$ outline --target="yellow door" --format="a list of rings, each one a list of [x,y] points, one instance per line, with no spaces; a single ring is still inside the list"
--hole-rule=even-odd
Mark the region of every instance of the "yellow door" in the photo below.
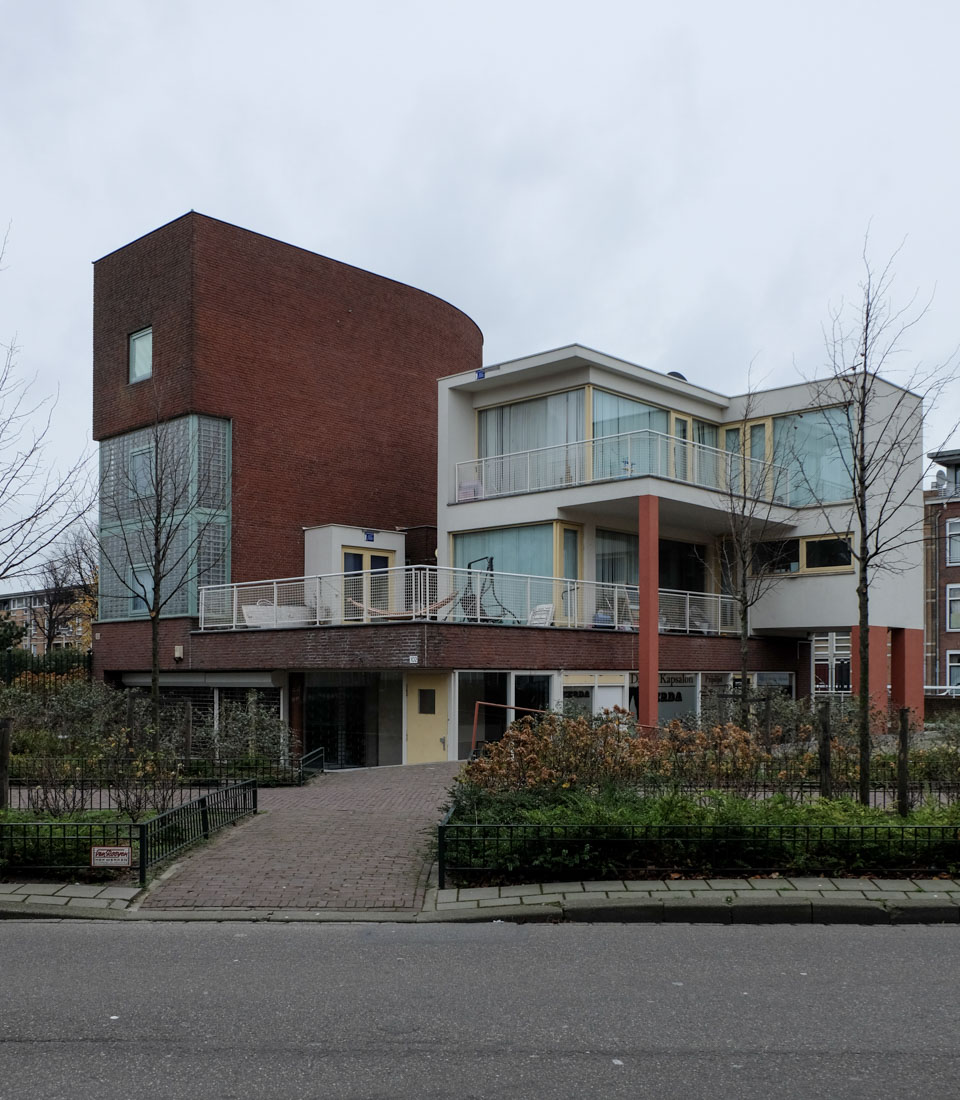
[[[425,763],[447,760],[448,704],[449,674],[408,674],[406,680],[406,723],[406,763]]]

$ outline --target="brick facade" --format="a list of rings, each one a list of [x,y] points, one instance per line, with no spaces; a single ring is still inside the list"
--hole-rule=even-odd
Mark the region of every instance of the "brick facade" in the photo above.
[[[94,438],[98,440],[191,412],[232,420],[233,524],[230,577],[235,581],[301,574],[303,566],[303,527],[328,523],[382,527],[433,525],[436,521],[436,380],[443,375],[481,366],[482,335],[472,320],[446,302],[405,285],[192,212],[96,262],[94,272]],[[129,385],[126,342],[131,331],[153,326],[153,379]]]

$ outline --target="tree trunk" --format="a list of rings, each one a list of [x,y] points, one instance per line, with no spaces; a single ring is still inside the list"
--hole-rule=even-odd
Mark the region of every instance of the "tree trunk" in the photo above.
[[[859,645],[858,650],[859,682],[858,701],[859,783],[859,800],[864,805],[870,805],[871,743],[871,722],[869,682],[870,658],[869,619],[869,593],[866,577],[866,563],[861,557],[857,592],[858,600]]]
[[[741,602],[740,615],[740,661],[739,724],[742,729],[747,730],[750,724],[749,675],[749,609],[745,602]]]
[[[160,658],[159,647],[159,616],[151,611],[151,703],[153,727],[152,738],[152,748],[154,752],[158,752],[160,747],[160,712],[159,669]]]

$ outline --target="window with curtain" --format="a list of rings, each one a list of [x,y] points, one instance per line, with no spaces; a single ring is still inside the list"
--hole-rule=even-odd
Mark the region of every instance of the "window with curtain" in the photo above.
[[[630,437],[629,433],[645,431],[667,434],[669,427],[669,412],[616,394],[594,389],[593,398],[593,437],[598,440],[604,437],[621,437],[594,444],[593,457],[593,477],[603,478],[666,474],[669,464],[665,442],[657,436],[649,435]]]
[[[628,533],[596,529],[596,580],[603,583],[637,585],[638,581],[638,536]]]
[[[846,410],[842,408],[829,408],[774,418],[773,426],[774,461],[790,469],[790,504],[799,506],[847,499],[852,496],[852,447],[846,420]]]
[[[579,389],[482,410],[479,414],[479,458],[489,457],[580,441],[584,438],[584,389]]]
[[[553,576],[553,525],[548,523],[528,526],[494,529],[454,535],[454,568],[467,568],[470,562],[480,558],[492,558],[492,571],[539,576]]]

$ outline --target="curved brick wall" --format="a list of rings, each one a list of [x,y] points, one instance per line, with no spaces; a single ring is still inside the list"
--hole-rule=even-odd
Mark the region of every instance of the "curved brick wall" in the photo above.
[[[95,264],[94,359],[94,437],[99,440],[163,418],[196,412],[229,418],[233,421],[233,580],[299,575],[303,564],[302,527],[324,523],[380,527],[436,524],[436,379],[481,366],[482,336],[474,322],[450,304],[419,290],[193,212],[104,257]],[[127,335],[146,325],[153,325],[154,380],[130,386],[127,381]]]

